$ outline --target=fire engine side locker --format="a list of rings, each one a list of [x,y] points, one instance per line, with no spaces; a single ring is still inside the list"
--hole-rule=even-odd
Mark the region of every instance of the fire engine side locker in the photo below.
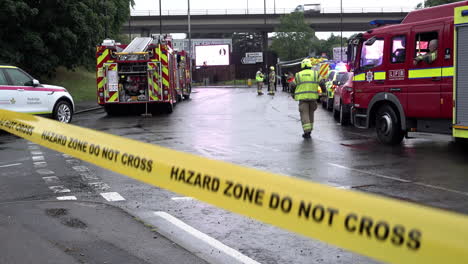
[[[117,63],[104,63],[105,78],[104,91],[104,99],[105,103],[114,103],[119,102],[119,86],[118,67]]]
[[[454,99],[453,128],[453,136],[455,137],[468,138],[468,6],[463,6],[455,8],[454,19],[454,55],[454,93],[453,91]]]

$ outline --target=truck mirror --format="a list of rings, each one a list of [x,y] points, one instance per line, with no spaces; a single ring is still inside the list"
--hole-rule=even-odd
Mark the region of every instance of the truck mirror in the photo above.
[[[366,41],[365,42],[364,44],[367,46],[370,46],[374,44],[377,39],[376,37],[372,37]]]

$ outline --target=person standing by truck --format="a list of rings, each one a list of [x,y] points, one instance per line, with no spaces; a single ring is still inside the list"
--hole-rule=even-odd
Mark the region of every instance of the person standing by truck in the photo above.
[[[318,90],[318,75],[317,71],[312,69],[312,63],[310,59],[304,59],[301,63],[301,67],[303,70],[297,73],[295,77],[295,87],[292,92],[296,101],[299,101],[299,109],[302,126],[304,132],[302,136],[304,138],[311,138],[311,133],[313,129],[314,113],[317,108]]]
[[[269,81],[268,94],[271,95],[275,95],[276,85],[276,77],[275,70],[273,66],[271,66],[270,69],[269,77]]]
[[[262,72],[262,68],[258,68],[260,69],[256,72],[256,75],[257,89],[258,95],[263,95],[263,86],[264,76]]]

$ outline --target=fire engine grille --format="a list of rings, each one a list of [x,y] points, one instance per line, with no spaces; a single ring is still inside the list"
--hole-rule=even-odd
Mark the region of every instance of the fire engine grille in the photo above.
[[[468,26],[461,26],[457,28],[457,50],[456,59],[457,61],[456,74],[456,124],[463,126],[468,126],[468,44]]]

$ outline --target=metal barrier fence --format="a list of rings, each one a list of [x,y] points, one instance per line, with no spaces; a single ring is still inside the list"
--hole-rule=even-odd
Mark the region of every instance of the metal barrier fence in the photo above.
[[[253,15],[264,14],[264,9],[191,9],[190,14],[193,15],[246,15],[251,14]],[[366,7],[360,8],[357,7],[353,8],[344,8],[342,13],[406,13],[414,10],[414,8],[408,7],[388,7],[384,8],[372,7]],[[159,10],[132,10],[131,13],[132,16],[159,16]],[[294,8],[279,8],[273,9],[266,9],[266,14],[288,14],[294,12]],[[340,8],[323,8],[318,12],[306,12],[306,14],[335,14],[341,12]],[[187,15],[187,10],[180,9],[178,10],[162,10],[162,16],[181,15]]]

